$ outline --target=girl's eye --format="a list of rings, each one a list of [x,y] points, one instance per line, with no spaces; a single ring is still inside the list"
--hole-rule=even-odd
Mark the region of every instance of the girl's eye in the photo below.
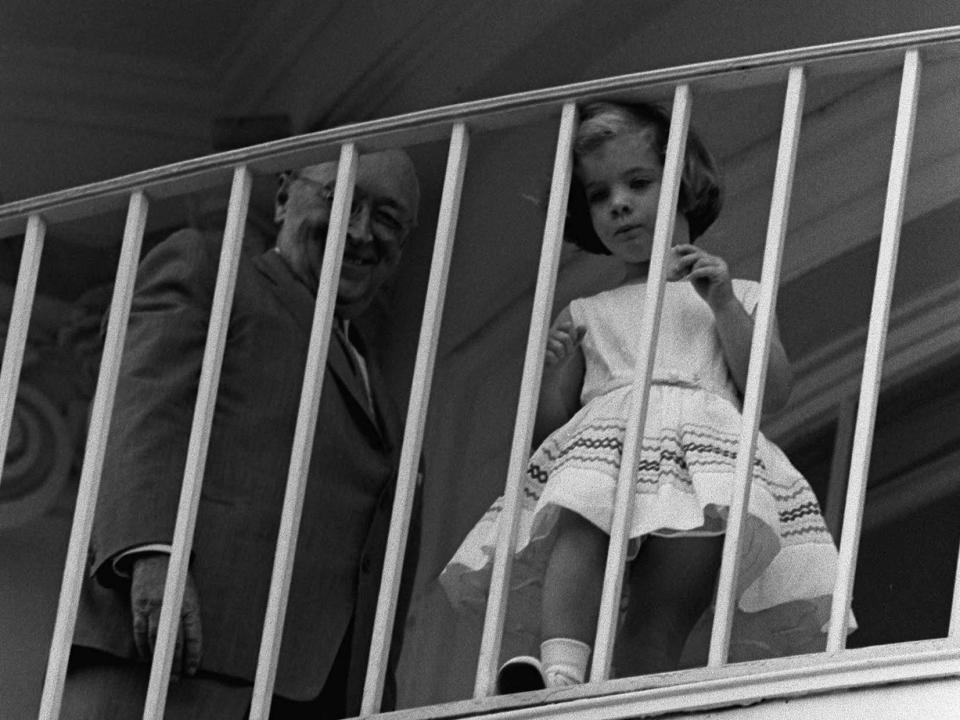
[[[650,186],[652,182],[649,178],[642,177],[633,178],[630,182],[630,188],[637,190],[643,190]]]
[[[587,200],[589,204],[596,204],[604,201],[608,196],[607,190],[602,189],[595,190],[587,191]]]

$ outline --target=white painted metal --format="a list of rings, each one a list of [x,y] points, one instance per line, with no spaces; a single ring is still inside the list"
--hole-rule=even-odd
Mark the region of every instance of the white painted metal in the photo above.
[[[951,616],[949,628],[949,637],[955,639],[960,638],[960,556],[958,560],[957,570],[955,576],[953,599],[951,610]]]
[[[0,482],[2,482],[3,466],[12,425],[13,415],[36,287],[46,228],[46,223],[41,216],[34,214],[28,219],[9,325],[6,337],[0,374]]]
[[[879,255],[860,391],[841,541],[838,571],[831,610],[827,647],[831,651],[841,650],[845,645],[849,610],[851,601],[867,483],[876,412],[879,396],[884,351],[895,273],[919,90],[921,63],[918,49],[905,52],[897,118],[881,235]]]
[[[40,720],[54,720],[59,717],[67,666],[75,625],[82,582],[87,568],[87,554],[94,518],[105,451],[110,425],[125,336],[148,209],[148,200],[142,191],[131,195],[109,314],[97,385],[91,411],[84,461],[82,468],[57,613],[39,714]]]
[[[917,683],[944,678],[960,681],[960,647],[955,641],[939,639],[847,650],[839,654],[820,653],[732,664],[717,668],[703,668],[631,678],[512,696],[497,697],[416,708],[389,714],[390,720],[439,720],[471,717],[487,720],[570,719],[615,720],[667,716],[672,718],[710,709],[736,708],[778,698],[795,700],[803,696],[878,688],[896,683]],[[848,717],[831,715],[817,715],[815,717]]]
[[[328,352],[338,285],[353,199],[358,160],[355,144],[346,143],[341,150],[321,270],[295,431],[264,625],[262,633],[249,720],[268,720],[271,703],[300,525]]]
[[[455,237],[469,145],[469,135],[465,123],[457,123],[452,130],[434,249],[414,370],[399,466],[397,484],[373,633],[373,643],[370,651],[361,710],[362,715],[375,713],[381,705],[413,504],[425,426],[450,265]]]
[[[915,46],[941,44],[960,40],[960,26],[950,26],[691,64],[575,83],[431,109],[326,130],[198,158],[0,206],[0,237],[17,231],[20,217],[41,212],[51,222],[81,217],[117,207],[130,192],[143,187],[155,198],[175,196],[221,184],[225,169],[244,164],[257,172],[274,172],[334,158],[336,149],[346,141],[362,141],[365,150],[431,141],[445,137],[452,122],[467,121],[475,131],[517,125],[547,117],[562,103],[580,102],[588,98],[607,97],[644,87],[690,82],[770,68],[783,68],[869,54],[889,53]]]
[[[577,122],[576,104],[570,103],[563,107],[560,124],[540,262],[526,350],[502,513],[502,530],[497,542],[482,638],[474,693],[475,697],[484,697],[493,692],[502,639],[503,629],[524,479],[538,401],[548,327],[550,322],[565,221],[566,205],[572,173],[572,151]]]
[[[211,313],[185,467],[184,476],[156,640],[143,720],[162,720],[163,716],[188,569],[188,565],[219,381],[249,201],[252,177],[248,169],[241,165],[234,173]]]
[[[814,690],[801,697],[779,697],[756,703],[748,707],[736,706],[684,713],[684,720],[809,720],[813,718],[868,718],[872,720],[929,720],[933,718],[949,718],[955,716],[960,705],[960,678],[935,678],[919,682],[901,682],[878,687],[853,688],[840,692]]]
[[[802,117],[805,92],[805,75],[803,67],[795,67],[790,70],[786,93],[777,163],[773,189],[759,295],[755,318],[735,472],[735,482],[730,503],[709,653],[708,665],[714,667],[727,663],[731,630],[736,604],[736,588],[743,534],[749,502],[757,437],[762,411],[771,337],[774,331],[776,303]]]
[[[691,93],[688,85],[678,85],[675,90],[672,109],[672,116],[665,157],[644,303],[639,324],[636,361],[628,420],[623,443],[611,528],[590,678],[594,682],[608,679],[612,663],[614,637],[617,629],[624,571],[629,539],[629,528],[633,515],[638,454],[647,412],[650,383],[652,376],[665,284],[665,267],[674,232],[678,199],[690,119]]]
[[[846,493],[857,406],[856,398],[848,395],[838,404],[836,420],[837,424],[835,435],[827,496],[825,506],[825,522],[835,541],[839,543],[843,513],[843,503]]]

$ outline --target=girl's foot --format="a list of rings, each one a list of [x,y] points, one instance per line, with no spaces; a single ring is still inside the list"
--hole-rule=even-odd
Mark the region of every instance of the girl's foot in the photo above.
[[[583,683],[586,677],[587,665],[591,652],[590,645],[572,638],[559,637],[546,640],[541,643],[541,654],[543,673],[547,686],[554,688],[571,686]]]
[[[543,673],[540,661],[536,658],[531,656],[517,656],[505,662],[498,671],[496,687],[497,694],[501,695],[540,690],[547,688],[547,683]]]

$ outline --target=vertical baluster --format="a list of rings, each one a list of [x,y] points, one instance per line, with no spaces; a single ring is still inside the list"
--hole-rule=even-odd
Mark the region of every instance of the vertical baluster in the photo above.
[[[805,93],[805,76],[802,66],[790,69],[786,93],[776,171],[774,182],[758,302],[755,316],[749,365],[744,396],[744,404],[735,470],[735,482],[731,499],[718,586],[714,624],[712,630],[708,666],[725,665],[728,656],[730,636],[736,603],[736,590],[743,531],[748,509],[756,444],[762,410],[770,341],[774,328],[777,292],[779,285],[783,247],[786,232]]]
[[[567,103],[563,108],[559,131],[541,255],[526,352],[502,513],[501,533],[497,541],[475,685],[474,697],[485,697],[493,692],[501,645],[509,582],[515,545],[523,485],[538,402],[540,383],[561,250],[567,198],[572,174],[572,150],[577,118],[575,103]]]
[[[346,143],[341,148],[333,199],[313,318],[311,333],[289,468],[264,626],[262,634],[249,720],[264,720],[268,719],[272,697],[307,482],[333,321],[333,315],[354,190],[358,161],[357,149],[353,143]]]
[[[415,365],[398,472],[397,484],[373,633],[374,642],[370,651],[361,710],[362,716],[377,712],[381,704],[403,566],[431,386],[449,270],[456,230],[469,141],[465,123],[457,123],[452,131],[432,262]]]
[[[0,367],[0,482],[2,482],[3,468],[10,433],[18,386],[29,326],[46,229],[46,222],[38,215],[31,215],[28,219],[9,325],[5,342],[2,363]]]
[[[98,380],[92,407],[84,457],[54,630],[40,710],[40,720],[54,720],[59,716],[71,643],[73,636],[83,578],[86,568],[87,549],[90,541],[106,445],[109,432],[125,336],[148,209],[148,201],[142,190],[131,194],[109,315]]]
[[[607,679],[611,670],[614,639],[617,626],[629,537],[629,528],[633,513],[638,455],[647,408],[665,284],[665,266],[674,231],[677,204],[690,117],[691,95],[689,85],[678,85],[675,90],[655,227],[647,285],[641,320],[634,380],[617,484],[610,536],[590,678],[593,682]]]
[[[894,280],[918,98],[921,64],[918,50],[913,49],[905,54],[897,117],[881,235],[879,254],[860,391],[840,549],[838,574],[832,604],[827,646],[830,651],[842,650],[845,645],[849,609],[851,600],[867,483],[876,411],[878,402],[885,342]]]
[[[958,556],[958,562],[955,577],[953,599],[951,611],[951,616],[948,634],[950,638],[956,639],[960,638],[960,556]]]
[[[247,167],[241,166],[234,173],[205,350],[187,453],[184,475],[161,611],[144,713],[144,720],[161,720],[163,716],[188,569],[188,563],[194,532],[204,470],[238,267],[251,188],[251,176]]]
[[[843,501],[846,493],[848,476],[850,465],[850,458],[856,414],[856,399],[850,395],[839,403],[837,414],[837,422],[827,496],[825,504],[825,522],[835,542],[839,542],[843,515]]]

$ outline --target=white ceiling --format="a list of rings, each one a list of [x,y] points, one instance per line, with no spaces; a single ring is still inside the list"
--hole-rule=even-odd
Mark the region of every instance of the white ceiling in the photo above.
[[[784,48],[960,22],[960,4],[953,0],[873,0],[863,3],[837,3],[833,0],[743,0],[728,4],[690,0],[632,3],[573,0],[392,0],[274,0],[170,2],[159,0],[5,0],[0,6],[0,197],[9,200],[208,152],[213,118],[224,115],[289,114],[297,132],[489,96],[602,76]],[[750,123],[737,123],[718,132],[713,144],[724,158],[757,141]]]
[[[74,50],[94,54],[114,54],[137,58],[150,58],[199,66],[208,66],[218,61],[259,3],[218,0],[167,2],[163,0],[83,0],[76,1],[21,0],[5,0],[0,6],[0,36],[4,43],[16,42],[41,47]]]

